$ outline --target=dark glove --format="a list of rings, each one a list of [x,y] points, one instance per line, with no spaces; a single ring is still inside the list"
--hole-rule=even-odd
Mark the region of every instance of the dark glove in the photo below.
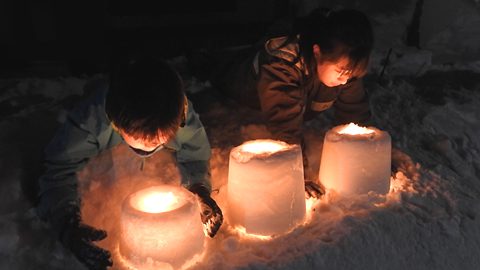
[[[319,198],[325,193],[322,187],[315,182],[314,181],[306,180],[305,181],[305,194],[307,199],[309,199],[311,197],[318,199]]]
[[[79,209],[68,209],[68,213],[61,218],[63,225],[59,224],[54,224],[54,228],[58,226],[62,227],[61,232],[59,236],[62,243],[66,248],[70,249],[77,259],[85,265],[88,269],[93,270],[107,269],[107,267],[113,265],[110,252],[95,245],[91,242],[101,240],[107,237],[107,233],[103,230],[99,230],[81,222],[80,213]]]
[[[204,225],[205,231],[212,239],[216,234],[223,222],[223,215],[221,210],[218,206],[216,202],[211,198],[209,190],[205,186],[201,184],[193,184],[189,189],[192,193],[196,194],[199,202],[200,207],[200,211],[201,220]]]

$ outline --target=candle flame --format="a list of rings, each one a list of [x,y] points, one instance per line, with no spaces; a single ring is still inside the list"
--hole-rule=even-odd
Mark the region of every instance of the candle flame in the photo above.
[[[178,201],[177,197],[171,192],[150,191],[149,193],[143,194],[136,200],[132,203],[136,209],[144,212],[151,213],[157,213],[166,212],[176,208]]]
[[[371,134],[375,132],[374,130],[359,126],[357,124],[351,123],[337,132],[340,134],[359,135],[367,134]]]
[[[258,140],[254,141],[248,142],[242,145],[241,148],[242,152],[245,152],[253,154],[268,154],[277,152],[285,149],[289,146],[288,145],[280,141],[271,141]]]

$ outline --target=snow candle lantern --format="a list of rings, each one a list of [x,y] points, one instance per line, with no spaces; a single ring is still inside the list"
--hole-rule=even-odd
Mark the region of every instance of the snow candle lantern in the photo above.
[[[205,235],[199,215],[198,204],[194,196],[184,188],[177,186],[161,185],[151,187],[134,192],[126,198],[122,206],[121,221],[121,237],[119,249],[122,260],[127,263],[130,269],[178,269],[189,263],[203,252]]]
[[[301,148],[297,145],[291,145],[281,141],[269,140],[253,140],[231,149],[230,156],[228,178],[228,214],[229,222],[240,231],[259,236],[271,236],[287,232],[304,221],[306,212],[304,186],[303,163]]]
[[[319,176],[321,183],[328,189],[332,189],[342,195],[364,194],[373,191],[379,194],[385,194],[389,192],[390,185],[391,163],[391,139],[388,133],[373,127],[361,127],[355,124],[351,123],[350,124],[337,126],[328,131],[325,136],[321,160]]]

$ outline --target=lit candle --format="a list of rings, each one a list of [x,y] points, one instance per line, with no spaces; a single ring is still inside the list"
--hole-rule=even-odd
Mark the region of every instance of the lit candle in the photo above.
[[[123,203],[121,217],[121,238],[119,250],[124,262],[128,264],[128,268],[139,269],[148,269],[158,267],[162,269],[177,269],[181,267],[203,251],[205,237],[201,221],[199,217],[198,203],[193,195],[182,187],[166,185],[147,187],[128,196]]]
[[[379,194],[384,194],[388,193],[390,185],[391,163],[391,139],[388,133],[373,127],[361,127],[355,124],[351,123],[350,124],[337,126],[327,132],[325,136],[321,160],[319,176],[321,182],[327,189],[333,189],[338,193],[343,195],[362,194],[373,191]]]
[[[281,141],[267,140],[252,140],[232,149],[230,155],[228,178],[228,216],[230,224],[249,234],[260,236],[270,236],[285,233],[304,221],[306,209],[305,202],[303,167],[301,149],[298,145],[290,145]]]

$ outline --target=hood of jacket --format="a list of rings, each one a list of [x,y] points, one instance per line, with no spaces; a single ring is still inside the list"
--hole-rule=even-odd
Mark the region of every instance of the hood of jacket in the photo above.
[[[308,76],[308,69],[307,69],[303,59],[299,54],[299,50],[300,52],[298,41],[298,37],[295,39],[287,43],[289,37],[285,36],[280,36],[282,37],[278,37],[270,39],[265,43],[265,52],[271,56],[279,58],[288,62],[294,65],[304,73]]]

